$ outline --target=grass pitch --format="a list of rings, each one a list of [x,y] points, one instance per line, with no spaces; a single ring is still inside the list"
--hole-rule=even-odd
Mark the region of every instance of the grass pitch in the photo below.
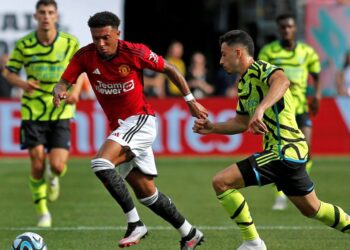
[[[28,186],[29,164],[29,159],[0,159],[0,250],[10,250],[11,242],[18,234],[28,231],[36,232],[43,236],[49,250],[101,250],[118,249],[117,242],[124,235],[126,222],[124,216],[119,207],[109,195],[90,169],[90,159],[73,159],[69,160],[69,169],[66,176],[61,181],[61,197],[57,202],[48,204],[53,217],[53,228],[44,230],[35,227],[36,217]],[[157,158],[159,176],[156,180],[159,190],[171,197],[177,207],[190,222],[200,228],[205,233],[205,243],[197,249],[208,250],[215,250],[236,249],[241,243],[239,232],[224,210],[219,204],[211,187],[211,179],[214,174],[239,159],[227,158]],[[271,207],[274,199],[272,188],[268,186],[263,188],[251,187],[242,191],[249,205],[254,220],[261,236],[265,241],[269,250],[300,250],[309,249],[326,250],[335,249],[344,250],[349,249],[350,236],[331,229],[316,221],[304,218],[290,203],[286,211],[272,211]],[[345,211],[350,212],[349,186],[350,170],[350,158],[343,158],[314,158],[314,166],[311,175],[316,187],[317,194],[321,200],[341,206]],[[180,236],[169,225],[140,204],[135,202],[141,217],[149,229],[149,236],[138,245],[130,249],[165,250],[179,249]]]

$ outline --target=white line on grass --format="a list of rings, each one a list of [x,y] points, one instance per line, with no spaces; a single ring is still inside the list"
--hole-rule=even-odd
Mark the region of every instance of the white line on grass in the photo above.
[[[98,227],[90,226],[74,226],[72,227],[54,227],[50,228],[28,227],[0,227],[0,231],[29,231],[33,230],[42,231],[98,231],[122,231],[126,230],[126,226],[118,226],[114,227],[110,226],[96,226]],[[272,226],[257,226],[257,229],[262,230],[326,230],[330,228],[324,226],[293,226],[277,225]],[[213,226],[199,225],[198,228],[204,230],[213,231],[222,230],[220,231],[233,230],[238,230],[237,226]],[[160,231],[173,230],[173,227],[157,226],[146,226],[150,230],[158,230]]]

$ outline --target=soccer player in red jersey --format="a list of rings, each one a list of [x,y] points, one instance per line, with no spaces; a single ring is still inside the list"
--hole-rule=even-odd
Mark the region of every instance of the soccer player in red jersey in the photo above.
[[[207,118],[207,110],[194,99],[184,78],[175,67],[153,52],[145,45],[119,40],[120,33],[118,29],[120,22],[119,18],[111,12],[100,12],[91,17],[88,22],[92,36],[93,42],[79,50],[74,56],[53,92],[55,105],[59,106],[61,100],[66,98],[66,91],[82,72],[86,72],[97,98],[108,119],[112,132],[99,150],[96,156],[91,162],[92,169],[113,197],[119,204],[127,217],[128,227],[125,236],[118,242],[121,248],[137,244],[147,233],[147,227],[142,223],[123,179],[127,181],[133,189],[139,201],[165,220],[178,230],[182,237],[180,242],[182,250],[193,249],[203,241],[203,233],[191,225],[179,212],[170,198],[158,191],[153,180],[158,175],[151,146],[156,136],[156,119],[155,114],[150,105],[146,102],[143,92],[143,69],[148,68],[155,71],[165,73],[177,86],[183,95],[192,115],[198,118]]]

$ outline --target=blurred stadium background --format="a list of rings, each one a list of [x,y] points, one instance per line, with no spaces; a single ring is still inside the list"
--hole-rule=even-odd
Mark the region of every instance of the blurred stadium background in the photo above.
[[[276,37],[274,18],[277,14],[287,11],[296,13],[299,26],[298,36],[313,46],[320,56],[323,70],[321,75],[324,96],[319,114],[312,119],[314,124],[312,151],[315,161],[312,177],[316,184],[320,198],[340,205],[350,212],[348,181],[350,174],[350,97],[336,96],[335,73],[343,67],[345,53],[350,49],[350,4],[345,1],[327,0],[312,1],[302,0],[186,0],[168,1],[156,0],[148,1],[126,0],[82,1],[58,0],[60,17],[60,28],[78,36],[82,46],[90,43],[90,34],[86,24],[88,17],[98,11],[106,10],[113,11],[121,18],[123,39],[147,44],[158,54],[165,55],[170,41],[179,40],[184,44],[184,61],[188,62],[193,51],[201,51],[206,55],[209,71],[218,73],[220,52],[217,38],[226,31],[237,28],[247,30],[254,38],[258,52],[259,48]],[[70,169],[63,181],[62,200],[51,206],[55,220],[53,229],[40,231],[29,226],[36,224],[27,182],[29,163],[26,152],[19,150],[20,103],[17,98],[0,98],[0,249],[9,249],[10,241],[23,231],[35,231],[43,235],[50,249],[115,249],[117,240],[123,233],[124,220],[121,213],[90,171],[89,159],[96,151],[108,133],[107,123],[99,106],[94,100],[83,100],[78,104],[76,117],[72,124],[72,157],[69,163]],[[261,140],[249,134],[230,136],[201,136],[191,133],[192,120],[182,99],[173,98],[149,99],[159,117],[159,133],[153,150],[157,153],[160,176],[157,184],[175,200],[181,210],[195,224],[200,226],[207,235],[207,243],[200,249],[230,249],[239,244],[238,230],[227,219],[224,210],[218,205],[211,187],[211,175],[247,154],[260,150]],[[349,249],[348,237],[332,231],[313,221],[304,219],[291,205],[285,212],[271,212],[272,192],[269,188],[258,189],[253,188],[245,191],[254,218],[270,249]],[[0,0],[0,56],[11,51],[17,39],[35,28],[35,22],[32,17],[36,0]],[[166,224],[141,206],[137,206],[152,230],[149,239],[133,249],[177,249],[177,234]],[[225,96],[216,96],[200,100],[209,110],[213,120],[223,120],[234,114],[236,99]],[[310,94],[313,89],[310,83]]]

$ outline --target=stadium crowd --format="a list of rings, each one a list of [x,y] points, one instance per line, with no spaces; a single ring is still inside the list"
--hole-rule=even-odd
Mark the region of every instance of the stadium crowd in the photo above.
[[[209,68],[205,52],[195,51],[191,53],[190,61],[187,63],[182,57],[184,46],[180,41],[176,41],[181,49],[178,55],[172,57],[169,53],[167,58],[170,58],[170,62],[182,69],[183,73],[187,80],[195,97],[199,99],[216,96],[225,97],[237,97],[237,91],[236,84],[239,78],[236,74],[230,75],[224,72],[222,68],[216,70]],[[144,69],[144,87],[145,95],[149,97],[158,98],[175,97],[179,94],[171,92],[172,83],[163,75],[148,69]],[[335,73],[337,74],[331,77],[334,79],[334,87],[338,96],[350,96],[350,79],[349,72],[350,50],[344,57],[343,68]],[[19,99],[23,92],[20,88],[13,86],[0,74],[0,98],[8,98]],[[90,86],[88,77],[84,76],[84,82],[80,97],[81,100],[94,100],[95,96]],[[0,72],[4,69],[9,56],[9,53],[2,53],[0,56]],[[168,46],[170,51],[171,45]]]
[[[64,176],[66,172],[70,146],[70,119],[74,118],[75,104],[80,100],[97,100],[107,116],[111,132],[91,162],[91,169],[124,212],[127,223],[126,233],[118,244],[122,248],[138,244],[149,232],[139,215],[125,182],[131,186],[139,202],[169,223],[180,233],[180,250],[193,250],[203,242],[205,236],[179,212],[171,199],[159,191],[154,182],[158,174],[155,163],[152,145],[156,138],[157,124],[156,114],[146,101],[143,94],[152,98],[183,97],[193,117],[197,118],[193,126],[193,132],[204,135],[210,134],[233,135],[248,131],[264,137],[264,151],[252,154],[249,158],[233,164],[215,175],[212,184],[219,201],[239,227],[243,241],[238,250],[250,249],[267,250],[265,244],[258,234],[245,199],[238,190],[249,186],[262,186],[273,183],[279,192],[275,205],[282,197],[283,203],[272,209],[285,210],[288,199],[304,216],[315,219],[342,232],[348,233],[350,226],[349,216],[339,207],[319,200],[314,190],[314,185],[309,177],[311,133],[311,121],[308,115],[317,113],[323,90],[318,81],[321,65],[317,52],[310,46],[298,40],[296,35],[297,23],[295,16],[289,13],[276,17],[276,23],[280,38],[264,46],[257,54],[252,36],[242,30],[231,30],[220,37],[219,70],[209,67],[209,58],[204,51],[187,51],[188,58],[183,58],[187,46],[178,40],[171,41],[164,57],[158,55],[145,45],[120,39],[119,19],[114,13],[106,11],[96,13],[88,21],[93,43],[79,49],[79,41],[73,35],[57,30],[58,15],[56,2],[52,0],[38,0],[34,16],[38,24],[37,29],[20,39],[11,53],[3,52],[0,56],[0,98],[10,98],[21,99],[21,149],[28,149],[31,162],[30,188],[37,215],[38,227],[52,227],[52,220],[47,201],[56,201],[59,194],[59,178]],[[218,96],[238,99],[235,117],[223,122],[210,122],[207,109],[197,99],[208,98]],[[350,52],[344,55],[344,67],[332,76],[337,95],[350,96]],[[307,98],[309,76],[313,76],[310,103]],[[38,99],[44,107],[35,104]],[[24,68],[26,77],[19,71]],[[35,56],[30,53],[35,49]],[[32,63],[40,66],[31,67]]]

